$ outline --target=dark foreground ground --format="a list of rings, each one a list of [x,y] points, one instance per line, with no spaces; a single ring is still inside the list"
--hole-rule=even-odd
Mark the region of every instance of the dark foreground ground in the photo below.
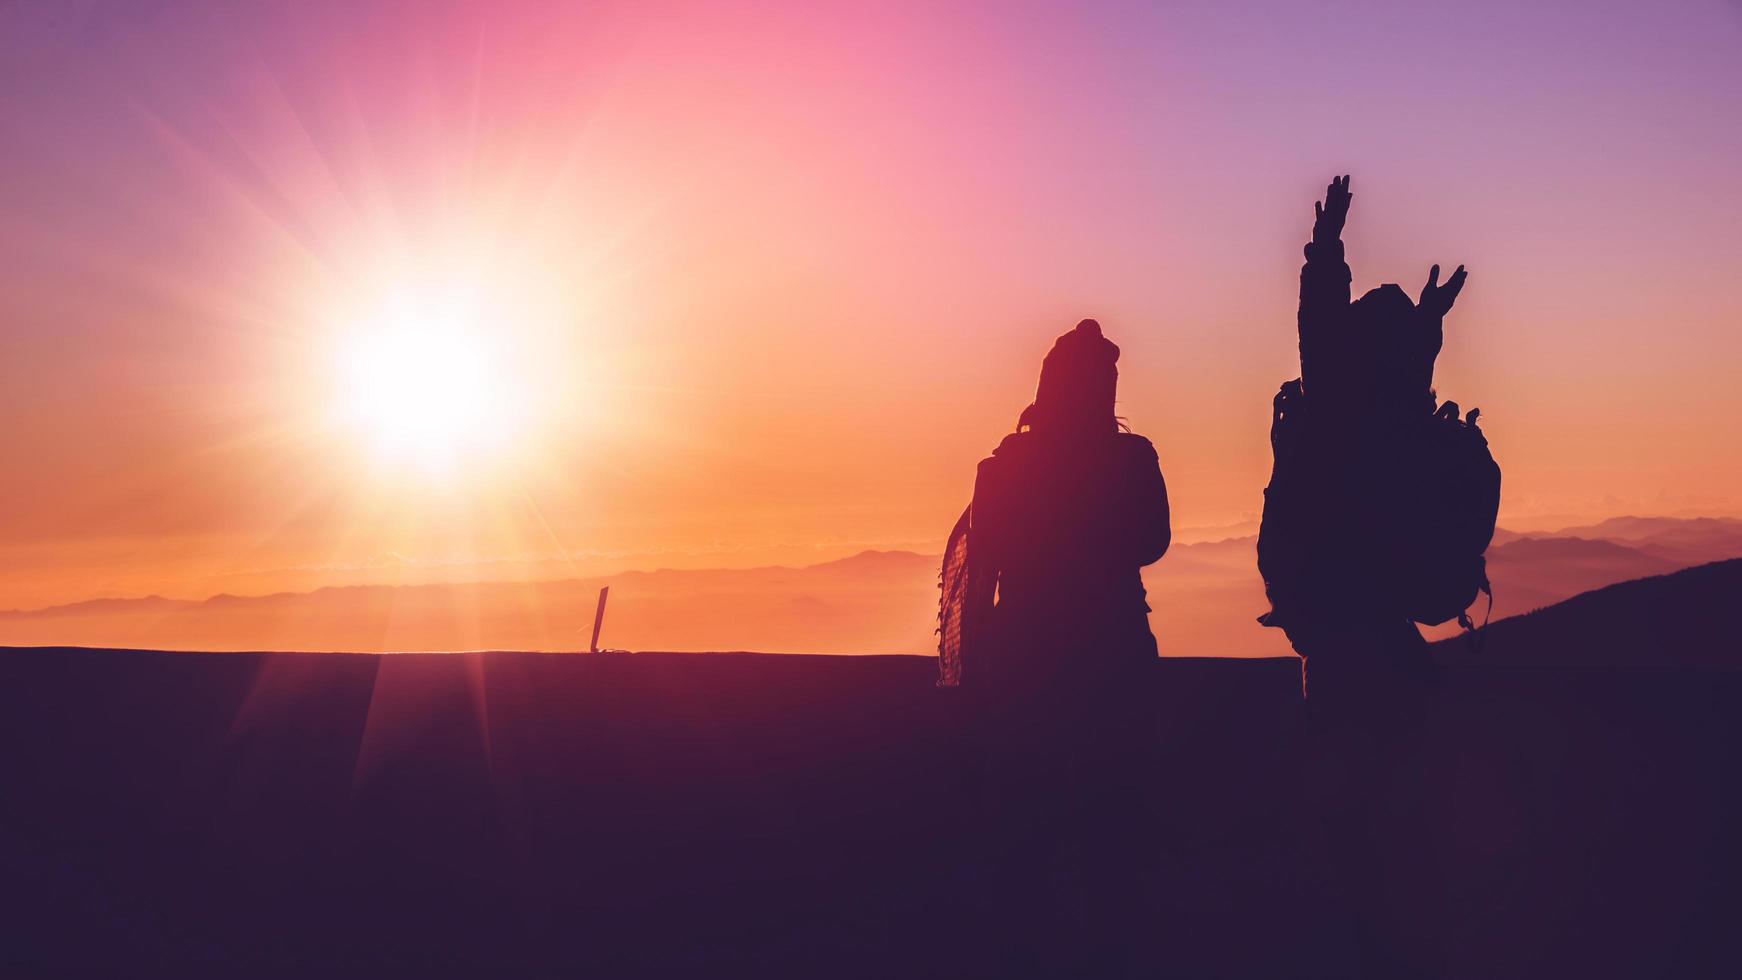
[[[975,899],[971,816],[952,692],[933,689],[931,660],[730,655],[299,655],[0,650],[0,974],[429,975],[977,976],[988,960],[964,922]],[[1736,976],[1742,674],[1716,672],[1474,667],[1452,670],[1418,770],[1431,778],[1429,825],[1391,846],[1431,854],[1447,872],[1445,899],[1427,922],[1406,875],[1383,900],[1401,929],[1436,943],[1452,976]],[[1155,976],[1319,976],[1340,972],[1312,955],[1328,914],[1298,873],[1300,719],[1294,661],[1168,660],[1154,668],[1155,833],[1140,861],[1158,884],[1149,945]]]

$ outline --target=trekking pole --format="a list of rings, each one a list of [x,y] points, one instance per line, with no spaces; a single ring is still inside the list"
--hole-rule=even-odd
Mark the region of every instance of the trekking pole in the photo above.
[[[609,590],[608,584],[600,589],[589,649],[589,653],[598,653],[598,643]]]

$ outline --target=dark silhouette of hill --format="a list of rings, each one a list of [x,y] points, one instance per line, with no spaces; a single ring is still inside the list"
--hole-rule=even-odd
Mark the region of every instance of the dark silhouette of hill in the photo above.
[[[1487,554],[1488,573],[1494,586],[1494,619],[1514,616],[1610,584],[1667,572],[1682,567],[1679,563],[1620,544],[1602,540],[1555,536],[1551,537],[1522,537],[1490,548]]]
[[[991,939],[975,930],[971,912],[986,900],[972,857],[986,818],[975,807],[954,693],[934,688],[931,658],[710,655],[461,654],[457,655],[196,654],[54,649],[0,650],[0,893],[8,912],[0,969],[5,975],[541,975],[974,976]],[[1742,673],[1607,669],[1596,655],[1575,669],[1451,666],[1417,766],[1424,829],[1401,818],[1383,830],[1396,875],[1385,887],[1393,929],[1443,951],[1447,976],[1707,976],[1730,955],[1738,876],[1736,749],[1742,742]],[[1148,850],[1132,857],[1156,882],[1144,949],[1156,976],[1338,976],[1338,954],[1313,940],[1337,932],[1299,868],[1301,724],[1296,660],[1157,661],[1146,693],[1156,757],[1147,779],[1157,816]],[[1587,650],[1614,616],[1602,604],[1640,591],[1635,582],[1494,630],[1493,652],[1533,663],[1517,643],[1568,606],[1590,624],[1544,641]],[[1736,590],[1735,562],[1652,580],[1658,610],[1711,611]],[[1423,860],[1444,869],[1447,898],[1425,919]]]
[[[1450,662],[1529,666],[1610,667],[1742,671],[1742,659],[1736,648],[1735,603],[1742,590],[1742,559],[1731,559],[1597,589],[1545,608],[1490,624],[1481,652],[1471,652],[1463,643],[1442,642],[1441,652]]]
[[[1653,544],[1638,544],[1570,534],[1524,535],[1501,531],[1487,553],[1488,571],[1495,588],[1493,619],[1515,616],[1607,585],[1663,573],[1714,559],[1742,556],[1742,540],[1734,543],[1720,531],[1737,522],[1641,518],[1618,526],[1623,532],[1646,528]],[[1175,547],[1166,559],[1145,574],[1154,609],[1155,630],[1163,652],[1243,656],[1276,656],[1290,653],[1278,630],[1250,630],[1252,617],[1266,606],[1261,583],[1251,572],[1256,538],[1245,537]],[[1455,624],[1429,632],[1437,636],[1455,635]],[[1661,543],[1674,540],[1679,551]]]

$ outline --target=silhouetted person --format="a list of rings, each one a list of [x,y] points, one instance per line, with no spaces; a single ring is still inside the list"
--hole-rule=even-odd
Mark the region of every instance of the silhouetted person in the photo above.
[[[1460,421],[1455,403],[1437,411],[1432,371],[1443,340],[1442,322],[1466,280],[1461,265],[1442,286],[1435,265],[1415,304],[1396,284],[1382,285],[1351,303],[1351,276],[1340,237],[1351,199],[1348,177],[1334,179],[1319,206],[1301,277],[1298,323],[1301,378],[1284,386],[1275,399],[1272,432],[1275,467],[1267,492],[1258,559],[1273,609],[1260,621],[1283,629],[1300,657],[1312,742],[1307,776],[1329,881],[1355,934],[1343,975],[1410,976],[1430,968],[1419,948],[1408,953],[1384,925],[1380,839],[1397,833],[1398,774],[1417,749],[1435,683],[1435,668],[1416,622],[1435,624],[1459,617],[1486,585],[1482,555],[1493,532],[1500,477],[1472,414]]]
[[[1123,430],[1115,414],[1118,348],[1103,337],[1096,321],[1084,320],[1057,341],[1044,361],[1034,402],[992,456],[980,463],[966,526],[966,593],[962,612],[965,635],[959,679],[975,704],[991,768],[990,810],[1008,861],[1000,911],[1009,936],[1040,957],[1064,957],[1052,966],[1115,972],[1142,919],[1142,896],[1138,886],[1143,806],[1144,687],[1157,652],[1139,570],[1164,555],[1171,537],[1167,495],[1154,448],[1148,440]],[[946,566],[946,599],[953,572]]]

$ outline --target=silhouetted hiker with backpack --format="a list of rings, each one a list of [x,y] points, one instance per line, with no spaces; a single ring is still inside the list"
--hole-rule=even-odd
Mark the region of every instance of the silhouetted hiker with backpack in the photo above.
[[[1495,529],[1500,475],[1476,422],[1477,410],[1460,420],[1455,402],[1437,408],[1431,375],[1443,340],[1442,323],[1467,278],[1461,265],[1442,286],[1434,266],[1416,304],[1395,284],[1384,284],[1351,303],[1350,274],[1339,238],[1351,199],[1347,176],[1331,181],[1317,215],[1301,278],[1298,320],[1301,378],[1283,385],[1273,404],[1273,472],[1266,496],[1257,557],[1272,609],[1259,621],[1284,630],[1299,656],[1313,744],[1308,776],[1326,852],[1353,918],[1361,965],[1349,964],[1343,975],[1408,976],[1423,970],[1420,952],[1404,953],[1382,921],[1379,841],[1396,829],[1386,810],[1397,798],[1394,776],[1415,752],[1435,681],[1433,660],[1415,623],[1440,624],[1455,617],[1469,626],[1466,610],[1488,586],[1483,555]]]
[[[1500,476],[1472,414],[1460,421],[1454,402],[1437,409],[1431,374],[1443,340],[1442,322],[1467,278],[1461,265],[1442,286],[1435,265],[1416,305],[1395,283],[1377,287],[1353,303],[1340,235],[1351,199],[1347,177],[1332,181],[1324,205],[1315,205],[1316,220],[1302,275],[1298,322],[1302,377],[1283,386],[1274,403],[1272,438],[1275,462],[1260,535],[1259,564],[1273,608],[1260,622],[1284,629],[1303,661],[1303,683],[1308,700],[1340,698],[1376,683],[1407,686],[1423,683],[1432,668],[1415,622],[1438,624],[1461,615],[1487,585],[1482,556],[1493,534]]]
[[[1084,320],[1058,340],[1044,360],[1036,396],[1012,434],[978,468],[972,503],[952,534],[942,574],[940,685],[960,685],[972,705],[988,768],[988,829],[1002,851],[1003,881],[997,886],[999,930],[1029,970],[1091,969],[1094,975],[1115,976],[1142,924],[1143,902],[1134,850],[1143,841],[1147,704],[1143,695],[1157,651],[1139,570],[1163,556],[1171,540],[1168,497],[1155,450],[1148,440],[1124,430],[1114,412],[1119,348],[1104,338],[1096,321]]]

